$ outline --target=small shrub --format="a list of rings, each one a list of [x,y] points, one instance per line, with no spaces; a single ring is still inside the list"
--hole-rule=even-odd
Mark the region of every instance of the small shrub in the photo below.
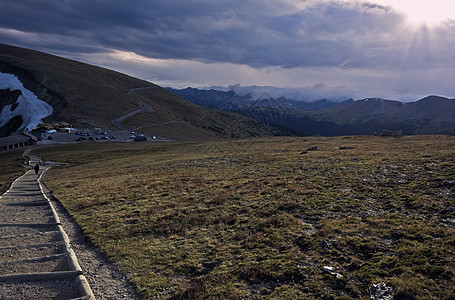
[[[203,282],[199,280],[195,280],[179,288],[169,299],[176,300],[197,299],[203,299],[206,292],[206,288],[204,282]]]
[[[240,270],[238,275],[240,279],[242,279],[248,282],[258,284],[258,283],[270,281],[274,279],[273,273],[272,272],[269,268],[259,264],[260,263],[252,263],[254,264],[249,264],[242,267]]]

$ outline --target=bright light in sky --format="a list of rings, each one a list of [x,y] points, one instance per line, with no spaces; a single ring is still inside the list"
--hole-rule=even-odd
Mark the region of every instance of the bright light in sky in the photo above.
[[[0,42],[33,49],[109,68],[162,85],[180,88],[189,86],[197,88],[224,87],[238,84],[251,87],[268,86],[286,89],[299,89],[299,99],[347,98],[378,97],[403,100],[414,100],[433,94],[455,98],[455,86],[450,79],[455,77],[455,0],[272,0],[226,1],[188,0],[179,2],[166,0],[134,1],[138,5],[132,5],[127,1],[68,0],[64,1],[0,0]]]
[[[434,26],[450,19],[455,19],[455,0],[382,0],[378,0],[379,3],[390,6],[396,9],[407,16],[409,22],[413,23],[415,25],[421,25]]]

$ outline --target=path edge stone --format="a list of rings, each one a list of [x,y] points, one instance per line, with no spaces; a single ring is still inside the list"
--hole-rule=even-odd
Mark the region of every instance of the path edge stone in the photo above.
[[[52,213],[58,225],[59,230],[64,240],[65,249],[68,254],[68,262],[70,267],[73,271],[82,273],[82,270],[79,264],[76,256],[74,252],[71,248],[69,239],[62,226],[61,227],[60,219],[51,201],[53,197],[50,191],[45,185],[42,180],[42,179],[46,172],[50,167],[50,166],[43,170],[37,180],[40,187],[41,192],[48,203],[52,211]],[[96,299],[85,276],[83,274],[79,274],[75,279],[75,282],[79,290],[82,295],[82,297],[86,297],[91,300],[95,300]],[[23,156],[27,156],[31,161],[32,159],[29,154],[30,148],[23,152]]]

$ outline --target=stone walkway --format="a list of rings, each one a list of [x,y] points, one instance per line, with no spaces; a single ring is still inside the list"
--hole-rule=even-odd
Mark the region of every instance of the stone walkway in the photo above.
[[[42,187],[34,170],[29,170],[14,182],[9,190],[0,197],[0,299],[95,299],[74,253],[70,246],[69,239],[63,228],[52,204],[42,191]],[[39,157],[31,156],[30,166],[39,163]],[[42,167],[40,173],[47,169]]]

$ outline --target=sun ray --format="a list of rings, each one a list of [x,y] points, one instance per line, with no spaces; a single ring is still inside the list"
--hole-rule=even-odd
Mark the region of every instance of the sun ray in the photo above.
[[[380,4],[389,6],[395,9],[397,13],[403,14],[408,22],[416,26],[420,26],[424,25],[430,27],[438,26],[447,21],[455,19],[455,1],[451,0],[438,0],[426,1],[404,0],[375,0]]]

